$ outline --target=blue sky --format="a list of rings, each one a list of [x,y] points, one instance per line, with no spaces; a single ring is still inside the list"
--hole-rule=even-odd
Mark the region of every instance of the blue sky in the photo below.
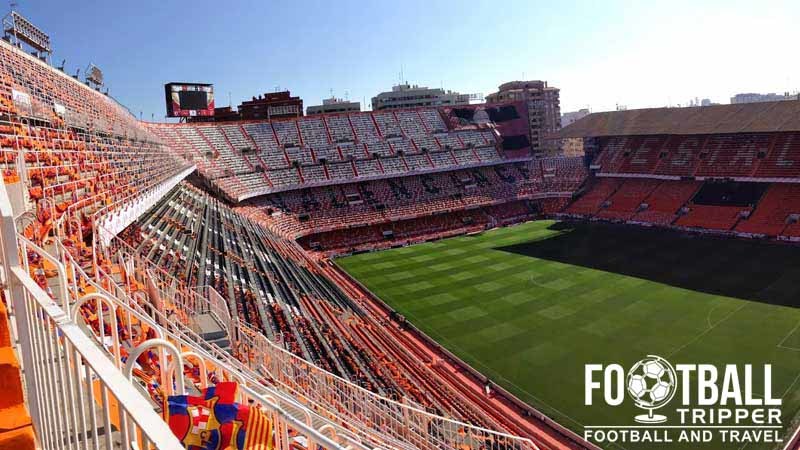
[[[218,106],[227,105],[229,92],[234,105],[257,94],[273,90],[278,86],[302,97],[306,106],[320,103],[332,90],[335,96],[361,101],[397,83],[401,66],[409,83],[488,95],[502,82],[523,78],[542,79],[561,89],[562,112],[589,106],[596,111],[612,109],[618,104],[639,107],[685,104],[693,97],[707,97],[723,103],[735,92],[782,92],[800,89],[800,61],[793,49],[800,40],[800,2],[794,1],[516,1],[373,0],[287,1],[194,0],[190,1],[99,1],[17,0],[19,11],[52,36],[55,64],[66,58],[69,72],[93,62],[103,69],[110,93],[137,114],[158,119],[164,117],[163,84],[169,81],[211,82],[215,85]]]

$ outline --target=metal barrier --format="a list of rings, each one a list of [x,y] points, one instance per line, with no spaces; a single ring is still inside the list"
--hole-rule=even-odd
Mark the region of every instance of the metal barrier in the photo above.
[[[132,363],[141,352],[156,346],[163,367],[161,385],[168,386],[167,394],[184,392],[186,385],[182,371],[184,354],[202,361],[203,368],[212,365],[222,379],[239,381],[242,388],[241,401],[260,406],[271,419],[274,426],[276,449],[289,450],[301,438],[319,448],[334,450],[370,450],[361,441],[335,421],[321,417],[291,399],[282,398],[258,386],[249,387],[248,383],[256,384],[254,379],[240,376],[238,368],[230,368],[200,348],[178,354],[177,346],[192,348],[191,337],[170,332],[159,325],[169,319],[156,313],[156,321],[131,304],[132,300],[123,301],[92,281],[75,262],[60,242],[55,243],[66,263],[49,257],[61,282],[56,301],[31,278],[27,260],[29,255],[44,256],[48,253],[21,236],[16,236],[19,246],[5,244],[14,242],[14,228],[9,206],[0,190],[2,252],[4,272],[19,334],[19,352],[22,356],[29,407],[37,435],[45,449],[169,449],[184,449],[131,376]],[[122,343],[117,332],[116,314],[122,314],[128,328],[133,322],[145,323],[156,331],[160,338],[143,342],[131,349],[127,366],[122,369],[119,348]],[[97,334],[81,324],[80,306],[98,303],[97,312],[107,308],[111,333],[106,335],[101,313]],[[82,286],[91,287],[95,292],[88,295],[81,294]],[[23,261],[19,262],[18,249],[23,249]]]
[[[57,303],[33,280],[28,269],[20,263],[16,230],[4,184],[0,183],[0,217],[2,229],[2,264],[8,297],[13,307],[19,342],[18,351],[22,358],[28,405],[40,445],[45,449],[109,449],[120,447],[126,450],[155,448],[179,450],[183,448],[162,419],[102,350],[71,320],[68,313]],[[130,424],[128,438],[121,436],[119,424],[126,421]],[[56,263],[61,281],[66,279],[64,269]]]
[[[374,448],[387,442],[375,433],[355,433],[342,426],[335,415],[321,415],[314,412],[291,396],[279,391],[272,390],[262,384],[265,376],[265,371],[253,371],[232,356],[204,340],[179,321],[169,317],[156,308],[144,308],[112,277],[99,269],[96,282],[79,267],[62,244],[57,243],[69,273],[69,292],[77,295],[80,285],[90,287],[97,292],[101,292],[104,298],[113,301],[116,309],[121,309],[125,323],[129,325],[132,317],[147,324],[158,332],[158,337],[167,339],[185,348],[191,348],[190,355],[203,360],[203,365],[213,367],[219,379],[238,381],[243,389],[242,401],[253,401],[274,412],[284,425],[295,432],[305,430],[309,442],[327,443],[323,448],[337,448],[339,441],[355,449],[367,450],[362,441],[369,441]],[[207,302],[194,291],[189,291],[196,300],[179,302],[182,306],[201,305]],[[159,292],[165,298],[173,299],[180,291],[173,289],[168,292]],[[109,336],[104,335],[102,325],[95,340],[103,343]],[[162,383],[172,380],[169,370],[162,374]],[[173,286],[177,280],[157,284],[163,286]],[[331,433],[331,440],[326,441],[321,437]],[[206,288],[209,294],[219,296],[210,288]],[[165,361],[167,356],[162,353],[158,358]],[[114,352],[114,347],[110,344],[109,354]],[[253,330],[249,332],[264,338]],[[239,330],[244,330],[249,327],[243,326]],[[149,273],[153,266],[146,269]],[[404,448],[401,444],[395,448]],[[178,365],[173,362],[170,367]]]
[[[11,267],[12,280],[11,292],[15,305],[17,323],[26,322],[26,333],[20,333],[20,352],[29,354],[29,365],[24,365],[29,404],[35,404],[37,408],[31,408],[34,426],[43,449],[110,449],[120,446],[126,450],[133,448],[146,449],[152,445],[160,449],[179,449],[183,448],[162,419],[122,373],[76,324],[69,319],[64,311],[54,305],[49,297],[27,274],[21,267]],[[130,424],[122,427],[122,433],[117,432],[123,423]]]
[[[324,415],[348,424],[357,435],[374,442],[391,443],[399,447],[431,449],[469,447],[497,447],[525,450],[538,448],[531,440],[465,423],[430,413],[415,406],[383,397],[328,372],[277,345],[258,332],[234,318],[230,323],[232,340],[242,339],[233,345],[235,351],[240,345],[245,351],[235,353],[254,376],[267,375],[278,388]],[[116,237],[106,250],[115,249],[117,257],[131,267],[134,273],[148,273],[160,279],[156,284],[171,289],[161,294],[164,298],[175,299],[171,305],[183,308],[183,317],[189,318],[203,312],[221,308],[226,303],[212,288],[205,288],[202,292],[209,296],[202,296],[145,259],[131,253],[133,249]]]
[[[181,317],[187,318],[187,324],[181,323],[174,315],[171,319],[155,308],[145,311],[138,308],[123,287],[114,284],[114,279],[100,270],[98,284],[90,280],[80,269],[76,267],[75,272],[95,289],[105,289],[101,285],[110,287],[115,293],[114,297],[122,300],[127,299],[123,303],[132,305],[131,311],[137,310],[136,314],[150,314],[149,318],[158,323],[165,335],[184,346],[191,348],[217,368],[221,379],[234,379],[249,389],[254,399],[267,394],[280,405],[293,413],[292,417],[308,426],[316,424],[317,428],[335,431],[339,439],[344,439],[355,447],[361,447],[360,441],[370,442],[372,446],[389,446],[395,448],[413,448],[405,444],[368,427],[357,427],[358,423],[352,423],[343,415],[327,405],[321,407],[308,399],[288,390],[276,390],[264,384],[275,380],[266,368],[265,361],[272,357],[274,345],[261,334],[238,321],[234,321],[236,333],[252,346],[250,354],[257,355],[252,361],[262,364],[245,365],[238,359],[205,341],[186,326],[192,323],[190,318],[196,311],[186,311]],[[180,291],[172,289],[169,293],[159,292],[160,296],[174,295]],[[185,306],[198,303],[187,302],[171,303],[171,305]]]

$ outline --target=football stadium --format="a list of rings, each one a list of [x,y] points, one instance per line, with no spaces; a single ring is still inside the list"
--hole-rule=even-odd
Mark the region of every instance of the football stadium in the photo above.
[[[163,80],[167,120],[142,120],[103,90],[104,73],[92,63],[81,77],[51,63],[51,37],[13,9],[3,20],[5,36],[0,42],[0,227],[2,298],[0,309],[0,449],[166,449],[359,450],[762,449],[800,449],[800,99],[594,112],[562,128],[549,116],[559,91],[543,82],[514,81],[478,101],[440,89],[441,103],[430,103],[428,89],[402,84],[374,98],[371,111],[352,110],[344,100],[307,108],[287,91],[260,95],[234,109],[215,105],[214,84]],[[560,144],[578,139],[581,154],[567,157]],[[425,103],[405,104],[417,91]]]

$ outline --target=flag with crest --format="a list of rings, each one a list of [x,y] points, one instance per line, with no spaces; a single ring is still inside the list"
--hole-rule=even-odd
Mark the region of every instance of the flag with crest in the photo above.
[[[215,386],[204,389],[199,396],[178,395],[168,397],[167,420],[171,429],[187,450],[273,450],[273,432],[272,421],[268,413],[259,407],[244,405],[235,402],[238,386],[236,382],[220,382]]]

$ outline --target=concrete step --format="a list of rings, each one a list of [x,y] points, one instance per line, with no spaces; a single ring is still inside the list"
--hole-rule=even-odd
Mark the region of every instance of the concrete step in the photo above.
[[[222,326],[211,314],[200,314],[195,317],[195,322],[198,329],[197,331],[200,336],[207,340],[211,341],[223,338],[227,338],[227,331]]]
[[[230,353],[231,349],[230,345],[230,341],[226,335],[225,337],[213,340],[211,340],[205,339],[208,341],[216,345],[225,351],[229,353]]]

